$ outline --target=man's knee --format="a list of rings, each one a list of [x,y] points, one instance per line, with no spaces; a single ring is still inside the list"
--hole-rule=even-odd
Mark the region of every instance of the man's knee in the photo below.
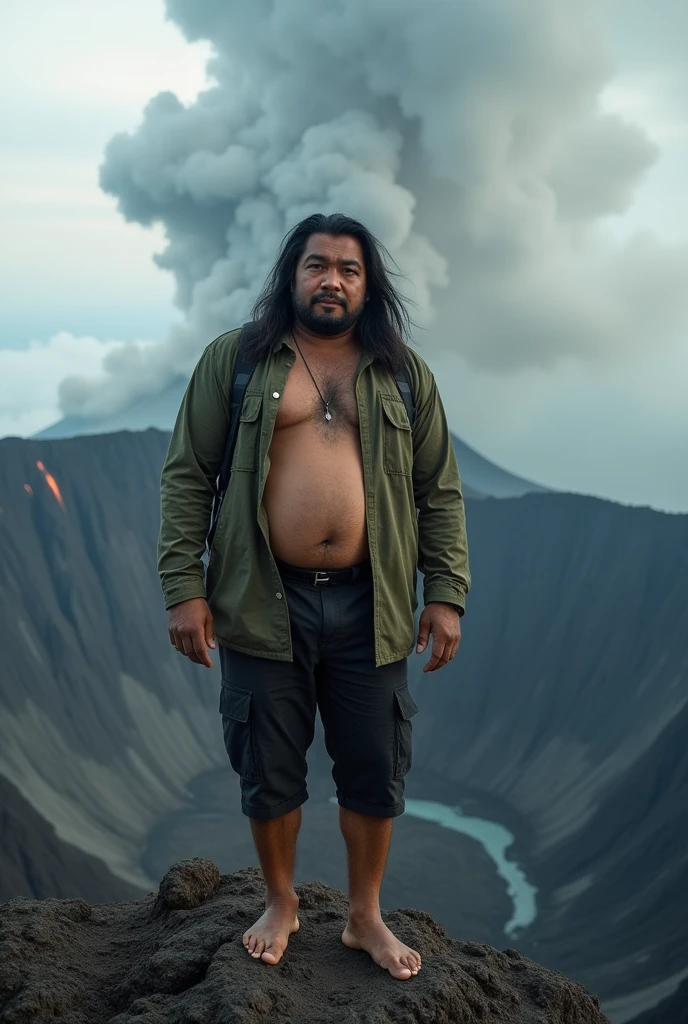
[[[412,767],[412,719],[418,709],[408,689],[409,685],[405,682],[392,690],[384,717],[371,718],[368,728],[336,732],[332,745],[334,753],[333,777],[337,786],[337,794],[340,805],[360,812],[392,817],[404,812],[404,779]]]
[[[337,787],[337,799],[340,807],[366,816],[388,818],[392,818],[403,814],[405,808],[404,795],[405,784],[403,778],[392,782],[385,786],[379,786],[373,791],[366,791],[363,799],[355,790]]]
[[[308,793],[305,786],[299,791],[286,799],[278,799],[282,795],[267,788],[261,783],[246,781],[241,778],[241,803],[242,811],[247,817],[259,822],[272,821],[285,815],[302,805],[308,798]]]

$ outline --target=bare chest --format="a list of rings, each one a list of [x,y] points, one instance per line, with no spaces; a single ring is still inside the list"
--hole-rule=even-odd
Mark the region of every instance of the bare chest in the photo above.
[[[354,358],[348,357],[337,364],[309,359],[308,363],[311,373],[298,356],[288,375],[275,424],[275,430],[279,431],[302,424],[312,424],[318,431],[331,438],[358,428],[358,414],[355,392],[355,381],[359,358],[357,353]],[[330,419],[326,419],[326,412],[330,414]]]

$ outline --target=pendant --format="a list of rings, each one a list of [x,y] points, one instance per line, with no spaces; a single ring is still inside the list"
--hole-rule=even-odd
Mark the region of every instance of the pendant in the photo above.
[[[325,414],[325,418],[328,422],[332,417],[329,411],[329,403],[326,407]]]

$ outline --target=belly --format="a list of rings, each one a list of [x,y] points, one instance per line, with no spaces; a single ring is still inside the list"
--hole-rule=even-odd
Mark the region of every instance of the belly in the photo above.
[[[291,564],[312,568],[342,568],[363,560],[368,555],[362,459],[357,431],[345,430],[329,441],[323,441],[308,422],[276,431],[270,449],[270,466],[263,497],[269,524],[271,549],[275,556]]]

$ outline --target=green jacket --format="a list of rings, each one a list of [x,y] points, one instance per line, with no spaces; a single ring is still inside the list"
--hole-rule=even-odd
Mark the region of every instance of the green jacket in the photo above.
[[[215,483],[224,452],[228,426],[231,386],[240,330],[221,335],[206,347],[194,370],[180,406],[162,472],[158,563],[166,609],[189,598],[205,597],[213,615],[216,640],[236,650],[276,660],[292,661],[289,615],[281,580],[270,548],[268,521],[262,498],[270,463],[269,451],[276,415],[295,352],[284,342],[256,367],[244,397],[228,491],[220,512],[205,580],[203,558]],[[424,602],[452,602],[463,615],[470,582],[464,507],[460,478],[445,414],[433,375],[422,358],[409,348],[408,373],[417,409],[413,432],[393,377],[369,354],[363,352],[355,378],[363,465],[368,541],[373,573],[376,666],[408,657],[415,645],[416,568],[424,574]]]

